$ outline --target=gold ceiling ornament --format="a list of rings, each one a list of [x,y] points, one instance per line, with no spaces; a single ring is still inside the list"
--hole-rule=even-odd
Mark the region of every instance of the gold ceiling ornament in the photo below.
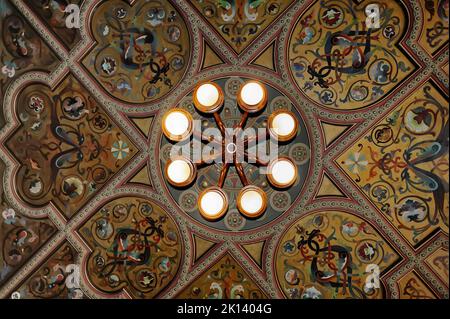
[[[256,155],[249,154],[248,149],[251,143],[270,138],[278,142],[288,142],[295,138],[298,132],[298,121],[294,114],[290,111],[282,109],[271,114],[267,122],[267,129],[261,134],[246,136],[243,143],[236,142],[238,132],[243,131],[249,116],[263,110],[266,106],[268,99],[268,93],[266,87],[260,82],[251,80],[243,83],[238,92],[237,101],[238,106],[243,112],[240,122],[231,130],[227,129],[220,116],[220,112],[224,103],[224,96],[222,88],[216,83],[212,82],[201,83],[194,89],[193,98],[193,103],[198,112],[204,114],[212,114],[220,132],[220,136],[212,138],[195,131],[192,116],[186,111],[179,108],[171,109],[164,114],[162,124],[162,130],[167,139],[176,142],[185,141],[193,135],[218,147],[221,151],[210,155],[208,159],[203,159],[198,164],[185,157],[177,156],[166,163],[165,174],[168,182],[174,187],[181,188],[189,186],[196,178],[198,169],[211,165],[217,160],[223,162],[217,186],[213,186],[206,189],[199,194],[197,203],[200,214],[208,221],[216,221],[224,216],[228,208],[228,197],[223,188],[230,166],[234,166],[243,186],[237,197],[237,207],[241,214],[250,219],[258,218],[264,213],[267,207],[267,196],[263,189],[251,184],[247,178],[240,160],[246,158],[248,162],[260,167],[267,167],[267,179],[274,188],[285,189],[291,187],[298,178],[298,170],[292,159],[288,157],[277,157],[269,161],[263,160]],[[229,163],[227,158],[232,159]]]

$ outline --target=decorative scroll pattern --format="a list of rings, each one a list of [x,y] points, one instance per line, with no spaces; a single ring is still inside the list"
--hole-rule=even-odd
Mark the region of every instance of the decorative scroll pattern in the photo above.
[[[116,0],[106,2],[98,7],[94,13],[92,31],[98,46],[91,51],[84,61],[85,65],[106,91],[118,99],[133,103],[139,103],[153,101],[164,96],[175,87],[182,78],[188,65],[190,57],[190,37],[185,23],[182,17],[175,7],[168,1],[139,1],[131,7],[122,1]]]
[[[66,22],[67,18],[70,18],[69,13],[65,12],[69,4],[74,4],[79,6],[82,0],[58,0],[60,1],[52,0],[25,0],[26,4],[30,6],[41,18],[62,41],[67,48],[71,49],[77,44],[80,39],[80,33],[78,28],[68,28]]]
[[[35,220],[27,218],[16,212],[4,198],[4,193],[2,187],[0,186],[0,253],[0,287],[8,279],[39,250],[43,244],[47,242],[52,235],[57,231],[48,219]],[[3,176],[4,166],[0,160],[0,176]]]
[[[229,45],[238,53],[242,52],[254,39],[290,6],[293,0],[222,0],[218,1],[198,0],[193,0],[193,4],[211,24],[218,33],[222,35]]]
[[[80,275],[77,263],[77,252],[66,242],[52,255],[48,261],[18,288],[12,293],[11,297],[21,299],[80,299],[85,297],[79,286],[79,281]]]
[[[28,85],[18,97],[17,112],[22,125],[7,141],[8,148],[22,165],[16,175],[17,191],[24,201],[35,207],[43,206],[52,201],[69,218],[110,179],[136,152],[131,142],[99,105],[73,77],[69,76],[53,91],[41,84]]]
[[[449,115],[448,102],[431,84],[425,84],[418,90],[416,95],[406,100],[394,110],[384,119],[373,127],[371,131],[352,146],[338,159],[341,166],[374,203],[412,244],[417,244],[431,232],[440,227],[448,233],[449,190],[448,186],[449,158]]]
[[[449,254],[448,247],[442,247],[437,250],[426,259],[427,264],[448,287],[449,283]]]
[[[0,0],[0,24],[1,28],[0,47],[0,101],[2,101],[7,87],[12,81],[26,71],[37,70],[42,70],[51,71],[57,62],[57,59],[51,50],[10,3],[6,0]],[[3,112],[0,112],[0,126],[4,125]]]
[[[436,299],[435,295],[425,283],[418,276],[414,271],[412,271],[406,275],[399,281],[398,285],[400,290],[401,298],[404,299]]]
[[[448,46],[449,30],[449,0],[424,0],[420,1],[425,19],[427,23],[423,26],[419,42],[423,48],[425,48],[430,55],[433,55],[443,47]]]
[[[267,297],[231,256],[225,254],[214,266],[199,277],[182,292],[176,297],[182,299],[266,299]]]
[[[289,50],[289,60],[292,74],[300,90],[312,100],[326,107],[346,109],[355,109],[369,106],[387,96],[414,68],[406,55],[398,48],[398,44],[408,23],[402,7],[397,2],[384,0],[375,2],[379,8],[380,20],[380,27],[366,27],[366,5],[374,2],[364,1],[357,6],[354,1],[336,0],[321,0],[312,5],[300,18],[292,34]]]
[[[352,298],[358,299],[367,298],[383,298],[384,294],[382,285],[378,288],[367,286],[367,277],[379,275],[398,260],[398,256],[385,240],[381,239],[377,231],[365,221],[355,216],[340,212],[323,212],[304,217],[294,223],[283,236],[277,249],[276,260],[276,272],[280,287],[286,297],[293,299]]]
[[[125,290],[136,298],[151,298],[155,297],[170,284],[176,274],[182,258],[181,236],[173,219],[157,205],[145,199],[133,197],[126,197],[117,199],[107,204],[86,223],[79,231],[92,249],[87,261],[86,267],[89,278],[98,289],[107,293],[118,293]]]

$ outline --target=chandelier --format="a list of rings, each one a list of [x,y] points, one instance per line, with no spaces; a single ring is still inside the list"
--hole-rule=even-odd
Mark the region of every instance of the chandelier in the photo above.
[[[290,187],[296,182],[298,174],[296,166],[290,157],[280,156],[267,160],[261,158],[248,152],[249,145],[254,142],[269,138],[273,141],[283,143],[288,142],[295,138],[298,132],[298,120],[291,111],[282,109],[271,113],[267,121],[266,127],[263,132],[253,136],[245,137],[243,143],[237,143],[237,137],[245,128],[248,117],[256,115],[266,107],[268,96],[265,86],[256,81],[247,81],[241,85],[237,97],[237,104],[243,113],[239,122],[231,130],[226,128],[220,116],[220,111],[224,103],[224,95],[221,87],[212,81],[199,84],[193,92],[193,103],[197,111],[201,114],[213,116],[220,134],[216,136],[207,136],[194,129],[193,118],[191,114],[182,108],[173,108],[165,113],[162,120],[162,130],[167,139],[173,142],[181,142],[185,141],[193,136],[204,142],[210,143],[217,147],[220,151],[213,154],[208,158],[195,163],[186,156],[172,156],[167,162],[165,168],[165,175],[169,183],[176,188],[185,188],[196,180],[198,170],[216,162],[222,163],[217,185],[208,187],[199,194],[197,202],[199,212],[207,221],[216,221],[223,217],[227,211],[229,206],[228,197],[223,188],[230,167],[234,165],[243,187],[238,193],[236,206],[241,214],[250,219],[258,218],[264,213],[267,207],[267,196],[263,189],[250,183],[244,171],[242,159],[257,166],[266,168],[267,180],[276,189],[286,189]],[[225,158],[232,159],[226,162]]]

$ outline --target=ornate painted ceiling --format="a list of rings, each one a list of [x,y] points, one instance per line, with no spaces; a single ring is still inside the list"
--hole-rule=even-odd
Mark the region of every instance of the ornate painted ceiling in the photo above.
[[[449,179],[448,82],[449,72],[449,0],[374,1],[352,0],[283,1],[279,0],[146,0],[125,1],[73,0],[0,0],[0,99],[3,111],[0,115],[0,298],[449,298],[448,243]],[[267,110],[249,119],[250,127],[264,127],[270,114],[280,108],[293,110],[299,124],[298,136],[290,143],[281,146],[279,152],[293,159],[299,172],[297,183],[286,191],[273,188],[251,165],[243,164],[248,178],[267,192],[268,211],[258,219],[246,219],[236,208],[236,195],[242,186],[235,170],[231,169],[224,186],[230,197],[230,206],[225,218],[212,223],[201,218],[196,203],[199,192],[217,181],[221,164],[202,169],[194,185],[178,190],[167,183],[163,172],[172,144],[162,135],[161,120],[164,112],[178,105],[209,126],[212,122],[196,113],[192,103],[192,91],[200,81],[213,80],[225,90],[225,104],[220,116],[231,125],[241,118],[235,99],[240,85],[246,78],[262,81],[270,92]],[[65,10],[69,3],[80,6],[80,28],[67,28]],[[379,5],[380,28],[366,28],[366,6],[370,3]],[[380,287],[368,288],[366,284],[369,276],[380,276]]]

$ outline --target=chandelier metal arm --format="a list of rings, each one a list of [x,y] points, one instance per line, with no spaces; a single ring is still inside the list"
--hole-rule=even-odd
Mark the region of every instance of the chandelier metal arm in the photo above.
[[[219,180],[218,183],[218,187],[221,188],[223,187],[225,182],[226,178],[230,165],[229,163],[224,163],[221,169],[220,174]]]
[[[249,184],[248,180],[245,174],[242,164],[234,160],[234,165],[241,181],[242,182],[243,186],[248,186]]]
[[[249,114],[247,111],[245,111],[242,116],[240,121],[236,128],[237,129],[244,129],[246,122],[248,118]]]
[[[223,138],[225,138],[225,126],[218,112],[214,112],[216,113],[213,113],[214,118],[222,135]]]

